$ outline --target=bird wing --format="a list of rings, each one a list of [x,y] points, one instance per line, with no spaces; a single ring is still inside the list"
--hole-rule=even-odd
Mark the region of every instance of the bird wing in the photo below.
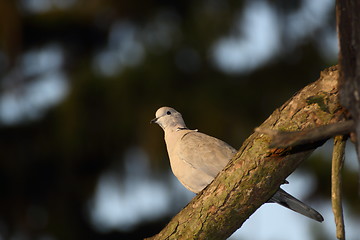
[[[229,145],[221,140],[196,131],[192,131],[187,133],[181,138],[177,144],[176,153],[180,159],[199,171],[208,175],[213,178],[223,169],[236,153],[237,151]]]

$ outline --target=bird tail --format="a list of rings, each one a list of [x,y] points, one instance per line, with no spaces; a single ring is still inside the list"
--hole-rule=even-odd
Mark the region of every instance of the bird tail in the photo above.
[[[286,192],[280,188],[273,196],[269,201],[270,202],[278,203],[279,204],[294,211],[319,222],[322,222],[324,219],[320,213],[315,210]]]

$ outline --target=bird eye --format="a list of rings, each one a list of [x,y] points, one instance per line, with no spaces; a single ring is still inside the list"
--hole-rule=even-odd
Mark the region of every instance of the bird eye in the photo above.
[[[168,115],[171,115],[171,112],[169,111],[168,110],[166,114]]]

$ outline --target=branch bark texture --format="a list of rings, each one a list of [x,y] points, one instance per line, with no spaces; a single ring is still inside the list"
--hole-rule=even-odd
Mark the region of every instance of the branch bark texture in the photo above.
[[[294,131],[288,132],[269,129],[264,129],[256,128],[255,131],[257,132],[266,134],[272,137],[272,140],[270,144],[270,148],[278,147],[283,148],[292,147],[311,143],[315,143],[319,141],[323,141],[336,136],[341,135],[346,135],[354,130],[354,120],[349,120],[327,125],[322,126],[315,128],[307,129],[300,131]]]
[[[340,76],[339,78],[340,88],[340,101],[343,106],[347,108],[351,116],[355,121],[355,130],[357,138],[356,146],[359,164],[360,162],[360,88],[360,14],[359,16],[360,8],[360,1],[348,0],[336,0],[336,12],[339,43],[340,47],[339,56]]]
[[[320,145],[319,143],[294,147],[268,149],[271,137],[265,134],[255,132],[245,141],[234,158],[212,183],[199,194],[178,214],[168,224],[160,233],[150,239],[226,239],[235,231],[264,203],[274,194],[287,176],[294,171],[301,162],[311,154],[314,149]],[[343,121],[342,110],[338,102],[338,71],[336,67],[332,67],[322,72],[319,80],[307,86],[295,95],[282,106],[274,111],[270,117],[259,127],[262,129],[269,129],[285,131],[298,131]],[[309,101],[309,99],[316,99],[316,101]]]

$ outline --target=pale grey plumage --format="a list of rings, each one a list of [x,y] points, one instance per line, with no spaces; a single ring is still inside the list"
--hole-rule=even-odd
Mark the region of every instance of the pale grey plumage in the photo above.
[[[165,133],[165,140],[172,170],[174,174],[183,185],[192,192],[197,193],[204,189],[228,163],[237,152],[235,149],[223,141],[199,132],[196,130],[191,130],[187,128],[181,114],[174,109],[169,107],[160,107],[156,113],[156,118],[151,121],[160,125]],[[277,203],[288,208],[320,222],[323,221],[323,217],[317,212],[281,189],[268,201]]]
[[[237,151],[224,142],[220,140],[196,131],[190,130],[182,130],[178,133],[182,136],[171,153],[169,152],[170,161],[174,173],[182,183],[185,186],[190,190],[196,193],[200,192],[204,188],[214,179],[221,169],[223,169],[236,152]],[[221,151],[212,151],[215,149],[221,149]],[[196,162],[192,160],[196,158]]]

